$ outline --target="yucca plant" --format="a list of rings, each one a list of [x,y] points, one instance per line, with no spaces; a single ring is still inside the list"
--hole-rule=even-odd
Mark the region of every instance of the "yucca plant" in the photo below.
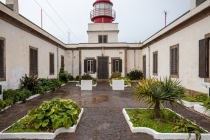
[[[201,134],[199,134],[203,131],[202,130],[200,127],[189,122],[185,119],[181,119],[178,123],[177,121],[177,127],[176,125],[173,129],[178,133],[189,133],[189,137],[188,140],[191,136],[191,133],[195,133],[196,137],[196,140],[200,140],[201,138]]]
[[[147,104],[149,109],[152,107],[154,107],[154,118],[156,119],[160,119],[160,108],[161,106],[164,107],[163,103],[170,103],[172,106],[177,105],[177,101],[180,101],[178,102],[182,103],[181,97],[182,98],[184,92],[182,86],[180,85],[180,81],[176,80],[172,80],[172,79],[167,77],[162,80],[160,78],[160,80],[152,78],[153,79],[143,79],[138,82],[134,87],[134,91],[132,94],[134,95],[134,99],[139,102],[143,102]]]

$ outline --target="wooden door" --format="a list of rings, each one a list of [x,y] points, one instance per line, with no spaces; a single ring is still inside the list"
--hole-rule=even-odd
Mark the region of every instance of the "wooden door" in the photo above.
[[[98,79],[108,79],[108,57],[98,57]]]

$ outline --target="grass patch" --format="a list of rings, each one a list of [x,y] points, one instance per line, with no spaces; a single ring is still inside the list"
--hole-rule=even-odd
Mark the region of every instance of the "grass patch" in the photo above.
[[[19,121],[17,122],[8,129],[2,133],[13,133],[28,132],[53,132],[56,130],[45,128],[44,130],[43,128],[37,129],[34,128],[33,125],[28,124],[28,122],[30,119],[31,118],[27,116],[25,117]]]
[[[185,94],[183,98],[183,100],[185,100],[189,102],[203,102],[208,98],[205,94],[201,94],[195,95],[194,96]]]
[[[163,133],[177,133],[177,130],[176,132],[175,127],[177,127],[184,119],[180,117],[175,113],[170,111],[170,110],[165,109],[161,109],[161,119],[159,120],[154,120],[154,112],[153,110],[143,109],[126,109],[126,111],[130,118],[130,120],[133,124],[134,127],[147,127],[152,129],[158,132]],[[190,125],[192,125],[192,123],[185,120],[184,123],[186,123]],[[203,129],[199,129],[200,133],[206,133]]]

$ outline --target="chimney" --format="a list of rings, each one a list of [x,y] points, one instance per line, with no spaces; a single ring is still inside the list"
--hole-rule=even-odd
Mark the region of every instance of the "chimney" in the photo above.
[[[18,0],[6,0],[6,5],[10,8],[16,13],[19,14],[19,11]]]
[[[191,0],[191,5],[190,10],[194,10],[192,9],[196,8],[196,0]]]

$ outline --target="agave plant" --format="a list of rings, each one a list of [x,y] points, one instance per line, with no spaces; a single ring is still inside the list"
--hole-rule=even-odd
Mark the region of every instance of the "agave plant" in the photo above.
[[[154,118],[156,119],[160,119],[160,108],[161,106],[164,107],[163,103],[170,103],[172,106],[177,105],[177,101],[180,101],[178,102],[182,103],[181,97],[182,98],[184,92],[182,86],[180,85],[180,81],[165,77],[162,81],[160,78],[160,80],[152,78],[153,79],[143,79],[138,82],[134,87],[134,93],[133,91],[134,99],[139,102],[143,102],[147,104],[149,109],[152,107],[154,107]]]

